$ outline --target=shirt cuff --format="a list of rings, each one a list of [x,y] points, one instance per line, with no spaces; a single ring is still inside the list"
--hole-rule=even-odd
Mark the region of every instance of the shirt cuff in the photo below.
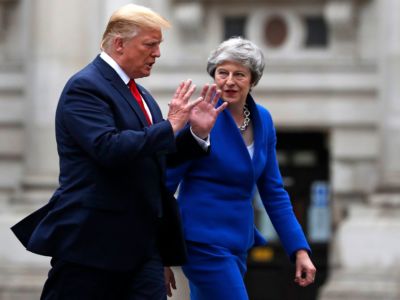
[[[202,139],[195,134],[194,133],[192,130],[191,126],[190,129],[190,131],[193,136],[200,146],[204,151],[207,151],[210,146],[210,136],[208,135],[206,139]]]

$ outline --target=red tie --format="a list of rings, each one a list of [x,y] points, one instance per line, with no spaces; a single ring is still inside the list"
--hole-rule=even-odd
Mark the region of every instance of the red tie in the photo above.
[[[148,125],[151,125],[152,123],[150,118],[144,106],[143,100],[139,92],[136,84],[134,80],[132,79],[131,79],[128,84],[129,87],[132,94],[136,100],[143,112],[147,121]]]

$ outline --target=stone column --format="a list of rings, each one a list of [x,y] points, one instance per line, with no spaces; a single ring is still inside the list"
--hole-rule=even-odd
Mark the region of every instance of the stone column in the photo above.
[[[72,0],[68,1],[58,0],[38,0],[27,2],[30,11],[28,24],[29,36],[26,63],[27,69],[25,85],[26,93],[26,138],[24,174],[22,184],[21,192],[14,201],[31,206],[36,206],[47,201],[49,196],[57,185],[58,167],[58,158],[56,150],[54,124],[55,112],[59,96],[65,84],[69,77],[89,62],[99,50],[101,32],[104,27],[101,17],[101,1],[90,0],[86,1]]]
[[[332,51],[342,59],[347,58],[351,58],[354,54],[355,41],[356,34],[355,1],[353,0],[348,1],[338,0],[331,0],[326,3],[324,11],[324,15],[327,21],[329,28],[331,37],[330,39]]]
[[[99,52],[100,38],[106,22],[101,18],[105,0],[34,0],[18,0],[21,5],[22,24],[24,25],[24,47],[20,47],[25,55],[23,64],[25,73],[24,84],[24,125],[25,135],[23,177],[19,192],[12,199],[7,211],[0,220],[0,241],[4,247],[0,247],[0,299],[38,299],[49,267],[48,258],[30,253],[19,243],[9,228],[29,213],[47,202],[51,194],[57,186],[58,168],[58,158],[56,149],[54,125],[55,111],[60,94],[68,78],[88,63]]]
[[[399,153],[400,147],[400,54],[400,2],[395,0],[379,0],[380,8],[380,12],[379,19],[381,23],[380,28],[381,45],[380,62],[381,88],[380,94],[381,108],[381,115],[380,122],[382,134],[380,164],[380,189],[383,191],[396,191],[400,193],[400,157]]]
[[[399,263],[398,259],[400,251],[400,160],[399,152],[400,142],[400,0],[377,0],[378,42],[380,51],[377,63],[380,82],[378,94],[378,116],[377,125],[380,130],[380,150],[377,158],[378,168],[378,179],[376,191],[366,197],[366,201],[362,204],[355,204],[348,208],[348,216],[340,225],[337,231],[335,247],[339,258],[339,268],[333,269],[330,280],[322,290],[319,299],[327,300],[351,299],[356,300],[399,299],[400,295],[399,284],[400,280]]]

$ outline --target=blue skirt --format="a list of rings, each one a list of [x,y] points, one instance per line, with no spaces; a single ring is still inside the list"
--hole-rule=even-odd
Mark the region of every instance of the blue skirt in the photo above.
[[[211,245],[195,242],[187,241],[188,253],[188,262],[181,268],[189,281],[190,291],[190,300],[222,300],[226,299],[233,300],[248,300],[248,297],[243,278],[246,271],[247,252],[234,253],[230,250],[220,246]]]

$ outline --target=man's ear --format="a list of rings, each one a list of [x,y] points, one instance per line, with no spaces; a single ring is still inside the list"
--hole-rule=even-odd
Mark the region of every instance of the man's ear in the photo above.
[[[123,53],[124,45],[124,40],[119,36],[118,36],[113,39],[113,45],[116,53],[122,54]]]

